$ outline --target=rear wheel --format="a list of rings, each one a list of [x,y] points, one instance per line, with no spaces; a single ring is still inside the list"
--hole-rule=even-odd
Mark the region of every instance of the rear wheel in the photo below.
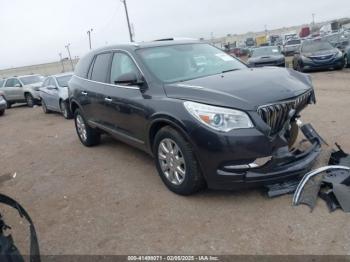
[[[0,110],[0,116],[4,115],[5,111],[6,110]]]
[[[93,146],[99,144],[101,135],[98,131],[99,130],[94,129],[89,126],[88,125],[84,117],[79,109],[77,109],[74,116],[75,120],[75,125],[77,134],[82,144],[83,144],[88,147]]]
[[[28,92],[25,96],[26,104],[27,102],[28,107],[33,107],[35,103],[34,100],[33,96],[29,93]]]
[[[68,102],[63,101],[62,99],[60,102],[60,107],[62,114],[65,117],[63,118],[70,119],[72,118],[72,114],[67,103]]]
[[[156,135],[154,142],[153,149],[155,157],[155,161],[157,169],[162,180],[169,190],[177,194],[184,195],[189,195],[198,191],[206,185],[202,175],[193,150],[191,146],[179,132],[170,127],[163,127]]]

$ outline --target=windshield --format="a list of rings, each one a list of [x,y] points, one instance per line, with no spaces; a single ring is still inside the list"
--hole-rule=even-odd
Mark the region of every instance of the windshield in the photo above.
[[[254,49],[253,54],[252,52],[252,57],[268,56],[273,55],[279,55],[281,53],[278,47],[274,46],[270,47],[266,47]]]
[[[291,40],[287,42],[286,45],[297,45],[301,43],[301,40]]]
[[[306,41],[308,42],[304,42],[302,46],[302,52],[307,52],[305,53],[320,51],[331,50],[334,48],[329,42],[323,41]]]
[[[0,86],[1,88],[4,82],[4,80],[0,80]]]
[[[43,77],[38,75],[34,75],[32,76],[20,77],[19,79],[21,80],[24,85],[32,84],[35,83],[39,83],[43,81],[42,78]]]
[[[222,72],[247,68],[243,63],[222,51],[208,44],[184,44],[180,45],[175,45],[160,47],[146,48],[137,50],[137,52],[140,56],[153,75],[162,81],[167,83],[188,80],[207,76],[222,73]]]
[[[59,86],[62,87],[68,87],[68,81],[71,79],[72,75],[66,75],[64,76],[56,77],[56,79],[58,83]]]

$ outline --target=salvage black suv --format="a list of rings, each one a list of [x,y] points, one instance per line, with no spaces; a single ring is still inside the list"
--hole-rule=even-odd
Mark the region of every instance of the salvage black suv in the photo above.
[[[314,130],[310,128],[304,128],[310,141],[308,149],[301,150],[292,148],[298,133],[300,112],[309,104],[315,102],[313,87],[309,76],[292,70],[270,67],[255,69],[248,68],[245,64],[207,43],[186,41],[182,42],[169,40],[105,47],[91,52],[81,59],[69,84],[71,109],[75,116],[75,125],[79,139],[86,147],[98,144],[102,133],[107,133],[154,156],[156,166],[162,180],[171,191],[184,195],[192,194],[205,186],[215,189],[235,189],[278,182],[304,173],[311,168],[320,151],[320,142],[313,136]]]

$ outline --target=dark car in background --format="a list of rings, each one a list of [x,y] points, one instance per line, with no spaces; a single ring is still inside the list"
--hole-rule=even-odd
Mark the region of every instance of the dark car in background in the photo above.
[[[72,73],[65,73],[63,74],[53,75],[46,78],[47,79],[43,82],[43,86],[40,89],[40,95],[42,103],[42,108],[45,113],[49,113],[53,111],[61,113],[67,119],[73,118],[69,108],[68,95],[68,83],[72,76]]]
[[[210,188],[219,189],[237,189],[284,181],[310,170],[320,151],[318,140],[312,140],[307,151],[291,150],[298,132],[297,120],[305,106],[316,101],[310,76],[291,70],[274,67],[258,68],[249,68],[239,60],[208,44],[200,42],[176,41],[159,41],[104,47],[90,52],[79,61],[69,85],[71,110],[74,114],[76,130],[79,140],[86,146],[98,145],[102,133],[107,133],[154,156],[157,169],[162,180],[169,189],[178,194],[186,195],[194,193],[206,185]]]
[[[293,68],[298,71],[302,72],[306,71],[326,69],[342,69],[344,66],[344,56],[342,52],[338,49],[333,46],[327,41],[320,39],[314,40],[305,40],[302,44],[299,51],[294,55],[293,62]]]
[[[266,47],[261,47],[254,49],[250,55],[249,54],[250,57],[247,62],[250,67],[274,66],[286,67],[285,66],[285,57],[281,52],[280,48],[277,46],[268,46]]]

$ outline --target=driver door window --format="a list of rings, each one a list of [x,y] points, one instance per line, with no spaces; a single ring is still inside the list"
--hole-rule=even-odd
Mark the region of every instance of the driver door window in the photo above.
[[[134,62],[127,54],[123,53],[114,53],[112,63],[110,77],[110,83],[115,84],[115,81],[121,76],[125,74],[131,73],[135,73],[139,78],[140,74],[139,71]]]

